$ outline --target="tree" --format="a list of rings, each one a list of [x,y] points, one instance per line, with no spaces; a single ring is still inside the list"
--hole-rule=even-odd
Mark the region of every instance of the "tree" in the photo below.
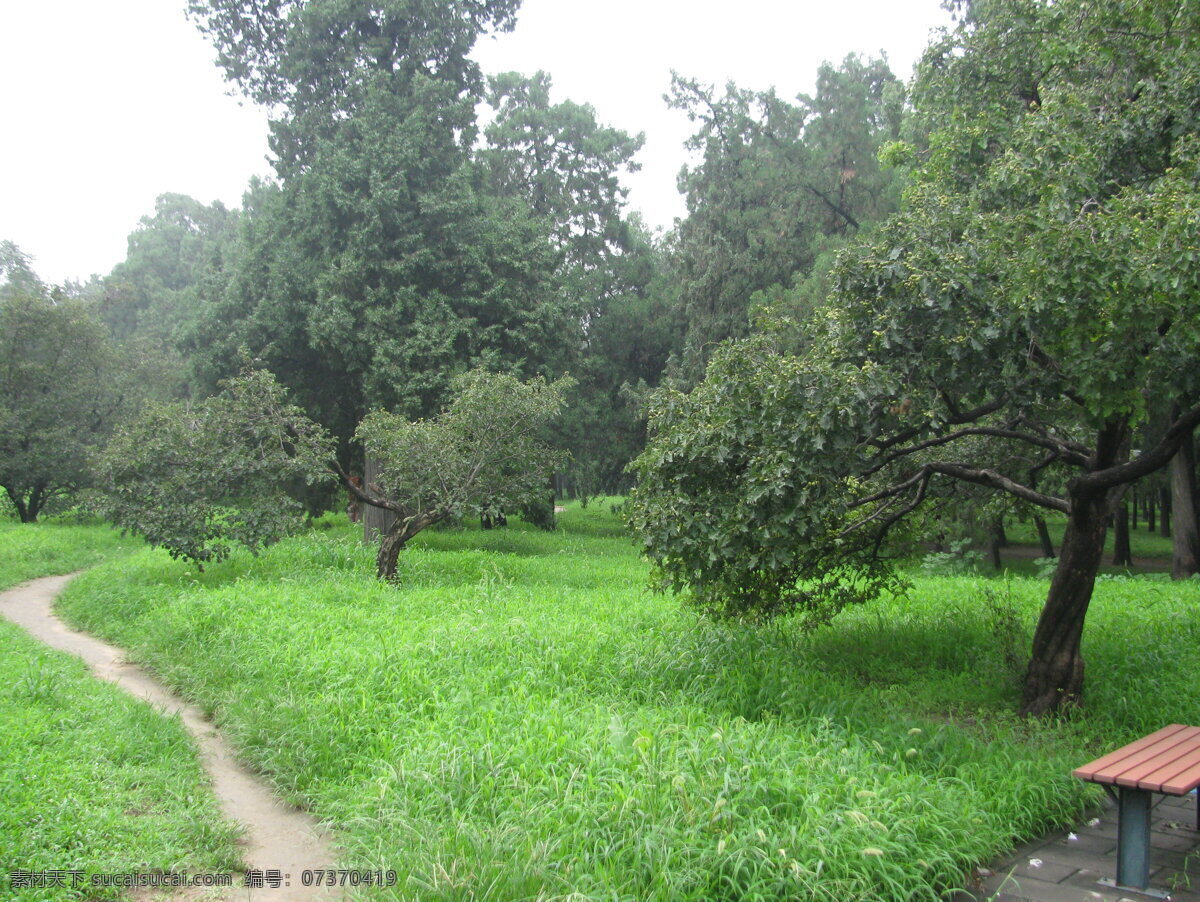
[[[328,436],[296,407],[286,403],[284,391],[269,372],[248,369],[228,382],[223,393],[193,405],[168,402],[150,405],[140,417],[119,428],[99,458],[97,512],[122,528],[143,535],[151,545],[164,547],[170,555],[202,565],[225,559],[237,544],[254,552],[288,534],[298,524],[302,506],[287,494],[289,480],[313,481],[332,477],[327,465],[332,451]]]
[[[545,494],[551,473],[562,457],[539,438],[542,430],[561,408],[568,380],[547,384],[542,378],[524,383],[511,376],[475,370],[455,378],[453,402],[432,420],[407,421],[403,416],[377,409],[367,416],[356,432],[368,455],[382,462],[377,482],[358,486],[342,471],[345,487],[363,502],[393,512],[396,517],[381,542],[376,569],[380,578],[395,579],[398,555],[410,539],[424,529],[446,519],[490,509],[513,510]]]
[[[641,446],[645,428],[624,386],[657,383],[675,338],[664,326],[677,312],[667,307],[659,278],[664,255],[638,217],[623,215],[627,191],[619,183],[620,172],[638,170],[633,158],[643,140],[597,122],[593,108],[568,101],[551,103],[551,78],[541,71],[531,77],[506,72],[489,80],[488,102],[496,113],[484,132],[487,144],[476,156],[491,191],[500,196],[519,198],[546,226],[559,258],[555,271],[545,274],[563,300],[564,316],[554,363],[577,378],[566,413],[555,423],[555,435],[572,454],[561,484],[583,498],[603,490],[616,491],[624,477],[624,467]]]
[[[443,127],[429,131],[438,140],[428,147],[430,166],[440,167],[447,145],[469,148],[474,138],[474,103],[481,96],[482,78],[478,65],[467,57],[480,33],[511,30],[521,0],[216,0],[189,0],[189,14],[218,50],[218,63],[249,98],[279,113],[272,123],[271,148],[278,158],[277,169],[285,180],[310,167],[324,143],[384,94],[399,98],[419,98],[431,90],[441,96],[433,103],[427,95],[419,105]]]
[[[228,77],[275,112],[271,138],[279,184],[258,186],[250,199],[241,257],[219,301],[210,307],[189,341],[209,379],[230,371],[244,346],[278,376],[310,414],[334,433],[348,467],[355,426],[370,407],[384,407],[412,417],[432,414],[446,401],[452,376],[475,366],[527,375],[548,373],[571,319],[553,277],[560,260],[544,220],[532,214],[520,197],[496,195],[472,157],[477,135],[475,106],[483,97],[483,76],[467,55],[479,33],[511,28],[518,0],[368,0],[252,3],[247,0],[195,0],[190,9],[214,42]]]
[[[1020,704],[1026,715],[1055,711],[1081,700],[1084,671],[1080,640],[1109,520],[1131,482],[1164,468],[1200,420],[1200,315],[1193,300],[1200,289],[1200,131],[1193,87],[1200,79],[1200,35],[1182,24],[1192,7],[1184,2],[979,2],[969,6],[959,28],[926,54],[912,96],[929,135],[900,213],[839,260],[830,301],[814,319],[809,353],[783,354],[765,336],[724,352],[693,396],[667,395],[655,408],[656,438],[637,466],[641,480],[630,516],[668,583],[707,597],[738,599],[737,609],[784,610],[820,603],[831,609],[876,592],[887,544],[921,506],[958,480],[1066,514],[1069,524],[1036,632]],[[1180,408],[1135,455],[1131,436],[1163,396]],[[1064,491],[1055,495],[1030,483],[1031,472],[1051,474]],[[703,510],[716,526],[698,524]]]
[[[807,276],[820,256],[895,208],[894,172],[879,167],[877,156],[880,146],[899,137],[903,94],[883,60],[864,62],[851,55],[837,69],[827,63],[819,69],[816,94],[789,103],[772,92],[758,93],[728,85],[722,97],[711,87],[675,75],[668,104],[683,110],[699,127],[687,146],[704,154],[700,165],[682,170],[678,185],[687,198],[688,217],[679,225],[676,266],[689,329],[684,342],[681,375],[690,382],[697,382],[714,347],[725,338],[746,336],[750,328],[751,301],[754,293]]]
[[[629,222],[631,241],[629,249],[612,263],[614,286],[597,316],[591,318],[570,371],[579,382],[569,395],[569,407],[553,428],[558,443],[570,451],[571,458],[559,478],[560,491],[585,501],[591,496],[602,494],[624,494],[630,486],[626,466],[645,445],[644,395],[661,381],[685,327],[663,245],[654,238],[634,216]]]
[[[69,496],[90,482],[89,454],[105,440],[135,388],[128,362],[120,361],[105,328],[86,304],[55,289],[47,289],[28,267],[24,257],[10,244],[4,245],[17,254],[13,269],[1,262],[7,279],[0,289],[0,483],[11,500],[22,522],[35,522],[48,503]]]
[[[0,242],[0,276],[4,280],[0,287],[0,302],[14,297],[41,296],[47,293],[47,287],[33,270],[30,258],[14,242],[7,240]]]
[[[217,201],[209,206],[182,194],[162,194],[156,199],[154,216],[144,216],[128,240],[127,256],[105,279],[99,314],[119,341],[140,337],[160,346],[177,342],[179,330],[195,318],[195,308],[214,291],[208,283],[220,279],[235,257],[239,215]]]
[[[645,141],[642,135],[632,137],[622,131],[598,124],[592,107],[568,101],[550,104],[551,79],[541,71],[530,77],[511,72],[490,78],[487,100],[496,112],[493,120],[483,131],[487,143],[478,158],[496,195],[521,197],[535,214],[548,220],[555,245],[563,256],[564,266],[581,278],[588,273],[600,274],[588,294],[603,298],[612,280],[610,262],[630,248],[629,228],[621,216],[628,191],[619,182],[620,171],[637,172],[633,157]]]
[[[1186,579],[1200,572],[1200,521],[1198,517],[1196,485],[1196,458],[1193,434],[1189,433],[1183,439],[1168,466],[1172,498],[1171,509],[1173,549],[1172,560],[1172,578],[1177,579]]]

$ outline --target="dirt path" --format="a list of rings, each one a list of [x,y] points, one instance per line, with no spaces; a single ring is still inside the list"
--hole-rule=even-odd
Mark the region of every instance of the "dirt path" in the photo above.
[[[209,890],[195,898],[227,899],[231,902],[287,902],[335,898],[301,885],[301,870],[331,867],[335,858],[325,835],[310,816],[278,799],[265,782],[235,761],[231,750],[198,708],[183,701],[139,668],[122,661],[122,651],[65,625],[51,610],[52,603],[71,576],[41,578],[0,594],[0,614],[45,644],[84,659],[96,676],[116,684],[130,694],[171,715],[178,714],[200,748],[202,764],[210,778],[226,818],[244,825],[243,856],[248,867],[261,870],[276,869],[290,876],[290,886],[250,890],[239,886],[223,895]]]

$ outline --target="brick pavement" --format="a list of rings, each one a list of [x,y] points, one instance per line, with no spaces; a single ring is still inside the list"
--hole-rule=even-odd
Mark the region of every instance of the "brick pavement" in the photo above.
[[[1121,890],[1100,885],[1099,880],[1116,876],[1116,807],[1110,804],[1098,817],[1071,830],[1046,836],[1023,846],[1001,862],[979,870],[976,884],[969,892],[956,894],[950,902],[1099,902],[1146,902],[1157,897],[1131,890]],[[1152,813],[1152,841],[1150,890],[1168,894],[1172,902],[1200,902],[1200,834],[1196,829],[1195,797],[1154,796],[1158,803]]]

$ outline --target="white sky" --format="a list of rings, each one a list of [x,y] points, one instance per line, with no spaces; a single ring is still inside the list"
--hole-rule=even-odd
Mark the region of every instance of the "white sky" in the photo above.
[[[33,260],[35,270],[50,283],[107,273],[125,254],[127,236],[161,193],[175,192],[236,207],[251,175],[268,173],[265,114],[229,95],[210,45],[183,16],[184,0],[0,0],[0,84],[4,84],[3,136],[0,140],[0,240],[14,240]],[[739,0],[525,0],[515,33],[481,40],[474,54],[487,72],[545,70],[553,76],[555,101],[567,98],[594,106],[602,123],[646,134],[641,172],[630,178],[630,208],[641,210],[651,225],[666,227],[685,210],[674,183],[685,156],[682,143],[692,129],[681,112],[667,110],[661,96],[669,89],[670,69],[704,81],[760,89],[775,86],[784,97],[812,90],[817,67],[824,60],[838,62],[849,53],[886,54],[896,74],[907,80],[932,28],[950,23],[938,0]]]

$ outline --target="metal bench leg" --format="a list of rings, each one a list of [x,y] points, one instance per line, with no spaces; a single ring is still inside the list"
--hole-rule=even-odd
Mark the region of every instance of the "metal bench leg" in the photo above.
[[[1122,787],[1119,790],[1118,815],[1118,846],[1117,885],[1145,890],[1149,881],[1151,792]]]

